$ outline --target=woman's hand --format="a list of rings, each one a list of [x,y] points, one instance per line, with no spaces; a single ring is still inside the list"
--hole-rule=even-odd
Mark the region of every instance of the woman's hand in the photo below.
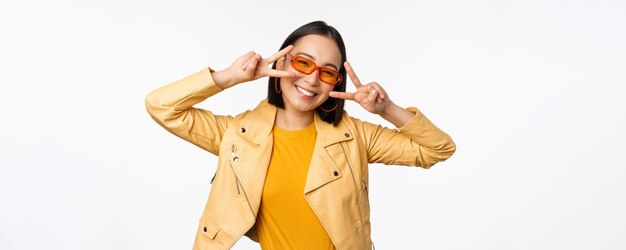
[[[358,103],[364,108],[370,112],[379,115],[399,128],[408,123],[415,115],[415,114],[394,104],[389,98],[387,94],[379,84],[375,82],[371,82],[365,85],[361,85],[361,82],[354,72],[350,64],[346,61],[344,65],[351,80],[357,89],[358,90],[354,93],[331,91],[330,94],[331,97],[353,100]]]
[[[295,73],[286,71],[271,69],[268,66],[287,54],[293,49],[293,45],[289,45],[273,55],[264,59],[262,59],[260,55],[252,51],[249,52],[238,58],[232,65],[225,69],[220,71],[214,72],[212,74],[214,82],[223,89],[225,89],[244,82],[251,81],[267,76],[278,77],[295,77]]]
[[[362,85],[359,79],[353,70],[350,64],[346,61],[344,64],[348,75],[355,86],[357,90],[353,93],[333,91],[329,92],[331,97],[344,99],[348,100],[352,100],[358,103],[365,109],[370,112],[375,114],[384,115],[392,105],[392,103],[384,89],[376,82],[371,82],[365,85]]]

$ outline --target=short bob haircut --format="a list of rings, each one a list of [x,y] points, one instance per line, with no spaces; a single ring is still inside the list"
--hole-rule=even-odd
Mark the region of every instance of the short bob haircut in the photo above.
[[[339,32],[333,27],[328,25],[323,21],[314,21],[300,27],[291,33],[282,44],[279,50],[281,50],[289,45],[295,44],[302,37],[313,34],[325,36],[334,40],[336,43],[341,54],[341,62],[339,71],[343,80],[334,86],[333,91],[345,92],[346,88],[346,71],[343,65],[346,60],[346,49],[342,38]],[[342,118],[344,107],[344,99],[329,97],[326,101],[316,108],[317,113],[321,119],[336,126],[339,124]],[[280,86],[280,78],[269,77],[268,90],[268,96],[269,102],[279,108],[285,108],[282,94],[279,94],[275,88],[275,80],[278,86]],[[319,107],[322,106],[327,110],[331,109],[337,105],[337,107],[332,112],[325,112]],[[271,69],[276,69],[276,62],[274,62]]]

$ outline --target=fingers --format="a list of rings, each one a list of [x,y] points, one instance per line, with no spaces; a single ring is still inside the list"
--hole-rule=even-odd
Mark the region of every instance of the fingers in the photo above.
[[[235,62],[235,64],[239,65],[239,64],[243,65],[245,61],[246,62],[251,57],[255,55],[255,52],[251,51],[250,51],[245,54],[239,57]]]
[[[244,68],[247,64],[248,60],[255,55],[255,52],[251,51],[241,56],[235,61],[233,65],[239,65],[242,70],[246,70]]]
[[[343,99],[350,100],[354,100],[355,94],[353,93],[340,92],[336,91],[331,91],[329,94],[330,97],[338,98]]]
[[[265,64],[269,64],[274,62],[284,56],[288,53],[293,49],[293,45],[289,45],[278,52],[269,57],[264,59],[258,54],[252,51],[247,53],[236,61],[236,63],[241,63],[241,69],[244,71],[252,70],[257,73],[255,73],[254,80],[264,76],[283,77],[293,77],[296,75],[290,72],[270,69],[257,69],[258,62],[261,62]]]
[[[385,92],[379,84],[375,82],[373,82],[369,84],[378,92],[380,98],[383,99],[385,98]]]
[[[371,103],[375,104],[379,104],[384,102],[385,95],[385,91],[376,82],[373,82],[368,84],[357,90],[358,95],[356,101],[361,104],[367,104]]]
[[[246,61],[242,66],[242,70],[246,71],[248,69],[255,69],[258,61],[262,58],[261,57],[260,55],[255,53],[255,54]]]
[[[376,103],[383,103],[385,97],[385,93],[381,86],[374,82],[370,84],[377,93],[378,97],[376,99]]]
[[[275,62],[275,61],[289,53],[293,48],[295,46],[291,45],[288,45],[288,46],[279,51],[271,56],[263,60],[264,61],[268,64]]]
[[[361,87],[362,85],[358,77],[357,77],[350,64],[347,60],[344,64],[346,71],[350,78],[353,83],[357,89]]]
[[[369,94],[366,100],[368,101],[366,102],[370,102],[375,103],[376,101],[377,95],[378,97],[378,93],[375,89],[371,89],[369,92]]]
[[[268,76],[276,77],[281,78],[281,77],[285,77],[289,78],[297,76],[295,74],[295,73],[287,71],[279,70],[269,69],[267,73]]]

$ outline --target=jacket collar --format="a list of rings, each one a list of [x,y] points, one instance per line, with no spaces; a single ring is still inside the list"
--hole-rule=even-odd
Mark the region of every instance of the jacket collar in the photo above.
[[[242,120],[238,133],[243,137],[252,142],[259,145],[266,141],[271,134],[274,124],[278,108],[270,103],[268,99],[263,99],[252,111],[248,112]],[[353,136],[347,128],[345,121],[349,115],[344,110],[342,120],[338,126],[334,127],[333,125],[322,120],[316,112],[314,114],[314,120],[318,138],[320,143],[325,147],[341,141],[351,140]]]

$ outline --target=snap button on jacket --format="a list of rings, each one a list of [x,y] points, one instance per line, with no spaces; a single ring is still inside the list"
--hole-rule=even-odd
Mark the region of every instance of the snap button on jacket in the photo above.
[[[219,157],[213,182],[204,211],[200,217],[193,249],[229,249],[244,235],[258,242],[255,224],[273,144],[272,130],[277,110],[267,99],[261,101],[256,108],[241,113],[235,116],[214,114],[210,111],[192,107],[223,90],[211,80],[211,68],[206,68],[194,74],[154,90],[146,98],[145,103],[148,112],[156,122],[171,133]],[[415,115],[408,123],[398,129],[390,129],[351,117],[344,111],[342,120],[337,127],[323,121],[316,113],[314,119],[317,136],[305,186],[304,195],[337,249],[371,249],[370,209],[368,195],[368,163],[382,163],[388,165],[402,165],[429,168],[438,162],[446,160],[455,152],[456,147],[449,135],[439,129],[416,108],[408,107]]]

